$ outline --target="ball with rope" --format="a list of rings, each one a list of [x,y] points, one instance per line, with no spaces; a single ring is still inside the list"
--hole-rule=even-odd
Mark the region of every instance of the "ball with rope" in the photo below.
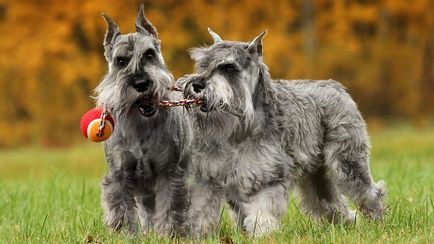
[[[113,132],[115,123],[112,117],[107,110],[103,110],[100,108],[94,108],[85,113],[82,117],[80,124],[83,136],[93,142],[101,142],[106,140],[110,137]]]

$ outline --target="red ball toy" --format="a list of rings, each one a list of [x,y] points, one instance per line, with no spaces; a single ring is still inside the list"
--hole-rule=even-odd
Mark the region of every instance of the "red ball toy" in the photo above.
[[[114,128],[114,121],[110,114],[107,114],[104,127],[102,130],[100,135],[98,135],[98,131],[101,121],[101,114],[103,113],[102,109],[98,108],[94,108],[83,115],[80,123],[82,134],[91,141],[96,142],[101,142],[106,140],[110,137],[113,132]]]

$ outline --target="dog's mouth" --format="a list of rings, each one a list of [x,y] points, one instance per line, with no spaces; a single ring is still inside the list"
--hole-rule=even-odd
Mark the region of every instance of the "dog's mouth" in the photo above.
[[[226,113],[233,115],[237,117],[243,117],[243,112],[239,110],[234,109],[227,106],[222,105],[218,106],[215,105],[211,105],[204,99],[201,100],[201,105],[199,106],[199,110],[204,113],[208,113],[207,114],[213,111],[217,110],[221,112]]]
[[[208,113],[211,109],[208,105],[206,101],[207,100],[203,100],[201,106],[199,108],[201,112]]]
[[[189,94],[190,95],[185,96],[185,98],[194,100],[198,100],[199,102],[198,106],[196,107],[195,108],[195,109],[199,109],[201,112],[206,113],[211,112],[209,111],[213,110],[212,108],[207,102],[206,98],[203,96],[197,96]]]
[[[152,117],[157,111],[155,107],[154,107],[152,103],[143,103],[145,104],[140,104],[138,105],[138,109],[141,115],[145,117]]]
[[[208,103],[206,99],[205,98],[201,98],[200,101],[200,106],[198,106],[199,110],[204,113],[208,113],[213,111],[214,109],[215,111],[215,107],[212,104]]]

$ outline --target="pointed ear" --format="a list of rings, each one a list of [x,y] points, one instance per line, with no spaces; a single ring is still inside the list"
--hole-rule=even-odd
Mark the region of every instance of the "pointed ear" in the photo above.
[[[262,44],[262,40],[266,34],[267,33],[267,29],[260,34],[260,35],[256,37],[252,40],[247,48],[250,54],[254,55],[263,56]]]
[[[208,27],[208,31],[212,38],[213,38],[215,44],[216,43],[221,42],[222,40],[222,39],[218,34],[213,31],[212,30],[212,29]]]
[[[105,13],[101,13],[101,14],[104,18],[107,24],[107,29],[106,31],[103,45],[104,45],[105,52],[104,54],[107,60],[108,61],[109,61],[114,44],[117,37],[121,34],[119,28],[115,22],[107,15]]]
[[[145,17],[144,12],[144,6],[142,3],[140,6],[136,20],[135,27],[136,25],[136,31],[139,33],[150,35],[156,38],[158,38],[158,34],[156,29],[149,20]]]

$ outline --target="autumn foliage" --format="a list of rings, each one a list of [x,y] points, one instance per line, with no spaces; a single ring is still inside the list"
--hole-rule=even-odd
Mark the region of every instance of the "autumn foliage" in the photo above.
[[[269,30],[264,42],[265,61],[270,67],[272,77],[293,79],[302,78],[326,79],[331,78],[341,81],[350,91],[365,116],[372,119],[405,119],[416,121],[433,117],[434,93],[434,2],[430,0],[360,0],[356,1],[308,0],[240,0],[236,1],[198,0],[119,1],[111,0],[78,1],[74,0],[0,0],[0,147],[34,143],[42,143],[46,145],[63,145],[81,140],[79,124],[80,116],[94,105],[91,97],[93,90],[107,69],[103,55],[102,42],[106,26],[99,13],[104,12],[114,18],[124,33],[133,31],[136,12],[140,3],[144,2],[146,15],[158,29],[166,62],[176,77],[192,72],[193,64],[187,53],[188,48],[212,43],[205,28],[211,27],[225,39],[248,41],[264,30]]]

